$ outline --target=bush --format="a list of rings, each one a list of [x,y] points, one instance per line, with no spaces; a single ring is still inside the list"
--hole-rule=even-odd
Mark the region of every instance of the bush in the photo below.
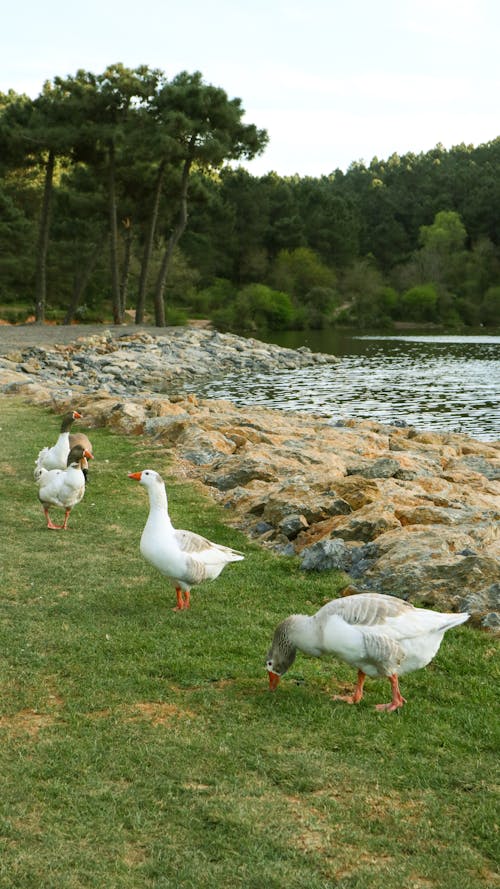
[[[314,288],[321,288],[330,289],[334,287],[336,282],[336,273],[323,262],[311,248],[300,247],[291,251],[287,250],[281,250],[276,259],[272,273],[273,283],[279,288],[292,294],[295,299],[300,300]]]
[[[165,321],[168,326],[183,326],[187,324],[188,318],[188,314],[180,308],[167,306],[165,312]]]
[[[268,330],[282,330],[291,328],[295,321],[296,315],[292,301],[288,295],[260,284],[250,284],[241,289],[232,303],[212,313],[212,319],[215,325],[221,329],[227,329],[247,331]]]
[[[500,326],[500,286],[491,286],[485,293],[481,307],[481,311],[480,315],[482,323],[488,326]]]
[[[235,292],[235,288],[231,281],[224,278],[216,278],[211,285],[200,290],[195,294],[194,299],[197,306],[203,306],[206,311],[224,308],[233,299]]]
[[[401,295],[401,305],[403,313],[403,320],[420,321],[435,321],[437,316],[438,293],[433,284],[427,284],[414,286]]]

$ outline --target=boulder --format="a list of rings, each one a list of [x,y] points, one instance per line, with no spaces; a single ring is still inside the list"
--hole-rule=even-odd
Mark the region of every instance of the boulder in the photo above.
[[[361,463],[348,465],[347,470],[347,475],[359,475],[369,479],[380,478],[388,478],[396,475],[401,469],[400,463],[396,460],[390,457],[383,457],[372,461],[365,461]]]
[[[500,579],[495,582],[469,593],[462,598],[459,604],[459,610],[471,613],[472,617],[471,619],[473,624],[478,625],[490,630],[496,634],[500,634]]]
[[[142,405],[129,401],[121,403],[115,404],[111,409],[108,416],[108,425],[113,429],[123,434],[143,434],[146,420],[146,410]]]
[[[204,479],[206,484],[222,491],[227,491],[237,486],[246,484],[250,481],[255,479],[270,482],[277,482],[277,476],[270,466],[267,466],[259,460],[245,459],[242,461],[229,459],[220,461],[214,467],[214,471],[205,475]]]
[[[299,533],[308,527],[308,522],[304,515],[300,514],[291,514],[284,517],[278,525],[278,531],[282,534],[289,540],[295,539]]]
[[[322,571],[335,569],[343,571],[348,571],[352,563],[350,548],[341,540],[324,539],[303,549],[300,566],[303,571]]]

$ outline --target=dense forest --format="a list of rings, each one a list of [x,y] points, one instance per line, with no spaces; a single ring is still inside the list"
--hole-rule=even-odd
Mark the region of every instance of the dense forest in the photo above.
[[[264,151],[268,133],[245,121],[241,100],[229,98],[223,89],[204,83],[201,73],[182,72],[169,81],[163,72],[143,66],[133,70],[116,63],[99,75],[84,71],[46,83],[36,100],[16,93],[0,94],[0,317],[9,320],[109,321],[166,324],[182,323],[188,318],[211,318],[220,329],[239,331],[320,328],[329,324],[389,328],[396,323],[433,324],[451,328],[500,326],[500,138],[478,147],[463,144],[448,150],[439,145],[430,152],[353,163],[346,172],[336,170],[319,178],[251,176],[240,164]]]

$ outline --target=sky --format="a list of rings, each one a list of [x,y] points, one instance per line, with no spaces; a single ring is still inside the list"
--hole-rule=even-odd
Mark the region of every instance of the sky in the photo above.
[[[25,0],[12,5],[3,13],[0,37],[0,92],[14,91],[36,97],[47,80],[74,73],[81,68],[100,74],[109,64],[120,62],[131,68],[144,64],[163,70],[169,79],[182,71],[201,71],[204,81],[224,89],[230,98],[240,97],[246,121],[268,131],[269,143],[263,155],[243,165],[256,177],[273,170],[281,176],[323,176],[361,161],[367,164],[376,156],[380,161],[396,154],[427,152],[440,143],[447,149],[459,144],[478,145],[500,137],[500,55],[498,51],[500,4],[495,0],[267,0],[181,0],[175,3],[170,0],[86,0],[80,3],[57,0]]]

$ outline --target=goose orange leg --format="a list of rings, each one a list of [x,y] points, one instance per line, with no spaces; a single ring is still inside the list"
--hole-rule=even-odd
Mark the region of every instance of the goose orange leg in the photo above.
[[[190,590],[185,591],[184,596],[181,587],[176,587],[176,591],[177,605],[172,609],[175,611],[184,610],[190,608]]]
[[[352,704],[358,703],[363,698],[363,689],[366,676],[362,670],[358,670],[358,676],[355,688],[351,695],[334,695],[332,700],[340,700]]]
[[[403,706],[406,701],[401,694],[399,687],[397,674],[395,673],[388,677],[391,684],[392,694],[392,699],[390,703],[376,705],[376,710],[389,712],[393,711]]]
[[[44,507],[44,512],[47,523],[47,529],[52,530],[58,530],[62,529],[63,526],[59,525],[55,525],[50,518],[48,508]]]
[[[67,524],[70,512],[71,512],[71,509],[66,509],[65,514],[63,525],[61,526],[63,530],[67,530]]]

